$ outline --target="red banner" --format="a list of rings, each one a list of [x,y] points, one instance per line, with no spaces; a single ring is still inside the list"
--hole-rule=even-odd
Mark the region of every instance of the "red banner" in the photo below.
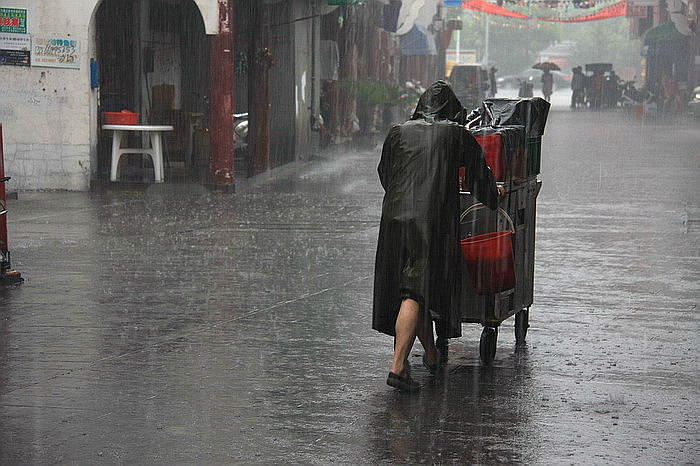
[[[494,4],[490,3],[485,0],[468,0],[462,2],[462,9],[470,9],[470,10],[483,12],[489,14],[493,14],[501,16],[524,19],[528,19],[528,16],[518,13],[512,11]]]
[[[534,20],[537,21],[560,22],[580,22],[593,21],[607,19],[626,15],[628,6],[626,0],[621,1],[610,6],[599,10],[591,14],[572,17],[567,18],[563,17],[535,17],[515,12],[491,3],[485,0],[467,0],[462,2],[462,8],[485,13],[513,18]]]

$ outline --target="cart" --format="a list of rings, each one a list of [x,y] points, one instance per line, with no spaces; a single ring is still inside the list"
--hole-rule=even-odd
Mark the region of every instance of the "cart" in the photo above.
[[[469,192],[461,193],[462,214],[460,220],[460,235],[464,237],[480,235],[505,221],[513,233],[513,260],[515,268],[515,285],[512,289],[496,293],[478,293],[469,277],[463,277],[462,322],[471,323],[480,323],[483,327],[480,342],[480,358],[484,364],[489,364],[494,360],[497,344],[498,330],[502,322],[515,315],[515,337],[517,343],[524,343],[527,333],[530,308],[533,302],[534,292],[534,266],[536,202],[542,183],[534,177],[520,182],[503,183],[507,193],[496,213],[484,208]],[[479,211],[488,213],[480,218],[471,214]]]
[[[550,104],[538,98],[530,99],[487,99],[482,106],[481,126],[471,130],[491,128],[487,133],[494,133],[493,129],[504,128],[503,135],[507,133],[507,125],[519,125],[525,136],[524,141],[526,160],[512,154],[505,154],[505,167],[493,173],[503,172],[505,178],[498,183],[505,188],[506,194],[499,202],[499,208],[496,212],[486,208],[470,192],[461,192],[460,239],[508,229],[512,231],[512,263],[515,272],[514,285],[505,291],[490,292],[479,289],[467,270],[462,274],[461,321],[468,323],[480,323],[483,327],[480,342],[480,358],[483,364],[489,365],[495,358],[499,326],[508,318],[515,315],[515,339],[521,345],[525,340],[529,324],[529,312],[534,296],[534,273],[536,210],[537,198],[542,185],[538,178],[540,171],[542,136]],[[438,336],[436,343],[444,362],[447,358],[448,348],[447,339],[441,336],[441,328],[438,324],[436,328]],[[487,152],[487,160],[492,168],[496,165]]]

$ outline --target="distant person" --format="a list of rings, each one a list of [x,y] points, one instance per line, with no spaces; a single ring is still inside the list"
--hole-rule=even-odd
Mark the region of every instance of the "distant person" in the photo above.
[[[582,73],[583,74],[584,94],[584,105],[586,106],[590,106],[591,104],[591,82],[592,78],[589,74]]]
[[[392,128],[384,143],[378,169],[379,178],[385,193],[383,201],[375,266],[372,329],[395,337],[394,355],[386,384],[401,390],[411,392],[419,390],[419,384],[410,377],[408,357],[417,335],[424,349],[423,363],[432,374],[439,369],[440,357],[433,335],[433,320],[439,321],[446,333],[445,338],[461,336],[461,295],[463,259],[459,241],[459,167],[465,167],[465,187],[492,210],[497,208],[500,193],[492,173],[485,161],[481,147],[464,124],[466,119],[466,112],[447,82],[439,81],[429,87],[420,98],[411,120]]]
[[[543,95],[545,100],[550,101],[553,88],[553,76],[549,70],[545,69],[541,78]]]
[[[489,97],[495,97],[497,91],[496,72],[498,71],[495,67],[491,67],[489,70],[489,78],[490,84],[489,93]]]
[[[619,100],[619,88],[620,82],[618,77],[614,70],[610,70],[609,74],[605,77],[604,81],[603,94],[603,101],[606,106],[612,108],[616,107]]]
[[[581,105],[585,105],[584,96],[584,92],[585,78],[582,72],[582,68],[579,66],[572,68],[573,73],[571,83],[572,94],[571,101],[571,108],[575,108]]]
[[[664,71],[662,76],[661,87],[663,92],[662,99],[662,112],[666,114],[676,114],[679,110],[681,105],[679,88],[677,83],[669,71]]]
[[[599,70],[594,70],[590,80],[590,103],[592,108],[597,109],[601,108],[603,94],[604,76],[603,71]]]

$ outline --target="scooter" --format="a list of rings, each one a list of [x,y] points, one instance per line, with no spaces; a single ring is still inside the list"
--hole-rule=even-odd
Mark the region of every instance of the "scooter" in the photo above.
[[[243,157],[247,155],[247,148],[248,144],[247,140],[248,136],[248,113],[233,114],[234,126],[234,156]]]
[[[622,84],[621,103],[622,107],[628,109],[634,109],[639,116],[651,116],[656,114],[658,106],[657,101],[657,96],[645,86],[640,89],[636,88],[634,79],[630,81],[627,81]]]

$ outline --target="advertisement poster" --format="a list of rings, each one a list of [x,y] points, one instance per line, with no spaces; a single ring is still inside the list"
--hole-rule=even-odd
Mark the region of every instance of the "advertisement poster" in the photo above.
[[[10,33],[27,34],[26,24],[27,14],[27,9],[5,8],[0,8],[0,33]]]
[[[70,37],[58,36],[42,36],[32,35],[32,66],[67,68],[80,69],[80,44],[78,40]]]
[[[30,60],[31,40],[29,35],[27,34],[0,33],[0,65],[26,66],[30,66]]]

